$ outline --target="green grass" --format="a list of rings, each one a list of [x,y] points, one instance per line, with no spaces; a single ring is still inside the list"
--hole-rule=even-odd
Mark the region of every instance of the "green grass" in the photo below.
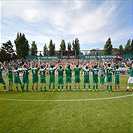
[[[130,95],[130,97],[121,98],[117,99],[111,99],[91,101],[77,101],[49,102],[41,101],[43,102],[33,101],[24,101],[0,100],[0,133],[59,133],[89,133],[93,132],[97,133],[129,133],[133,132],[133,99]],[[109,93],[105,92],[96,92],[82,91],[83,87],[83,83],[81,81],[81,91],[79,92],[38,92],[0,92],[0,98],[16,99],[29,100],[53,100],[80,99],[103,98],[119,96],[132,94],[131,89],[129,93],[125,91],[127,83],[128,76],[121,76],[121,92],[115,92]],[[7,84],[7,77],[4,78]],[[31,91],[31,83],[29,89]],[[13,86],[14,91],[16,86]],[[0,89],[2,86],[0,83]],[[57,83],[56,85],[56,91],[57,89]]]

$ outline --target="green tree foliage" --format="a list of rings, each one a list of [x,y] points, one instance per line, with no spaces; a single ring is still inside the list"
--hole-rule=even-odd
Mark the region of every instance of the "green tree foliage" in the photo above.
[[[133,53],[133,38],[131,43],[132,55]]]
[[[37,54],[37,45],[34,40],[31,45],[31,50],[30,48],[31,56],[36,56]]]
[[[132,52],[131,42],[130,39],[126,42],[128,43],[125,45],[125,54],[131,54]]]
[[[29,47],[28,40],[26,39],[25,35],[21,33],[17,33],[17,37],[14,41],[16,48],[17,57],[19,58],[23,58],[27,55],[29,54]]]
[[[119,48],[119,53],[120,55],[124,54],[124,49],[122,45],[120,45]]]
[[[0,54],[0,60],[2,61],[6,60],[10,60],[14,58],[13,57],[14,51],[13,46],[10,40],[5,43],[2,43]]]
[[[67,49],[70,50],[71,50],[72,46],[71,47],[71,42],[69,42],[67,46]]]
[[[76,51],[76,55],[79,55],[80,51],[80,44],[78,38],[76,38],[72,43],[73,50]]]
[[[55,55],[55,43],[54,45],[52,40],[51,38],[49,45],[49,54],[50,56]]]
[[[104,46],[104,53],[105,55],[112,54],[112,48],[111,39],[109,37]]]
[[[60,45],[60,49],[61,51],[66,50],[66,47],[65,40],[62,40]]]
[[[43,54],[44,56],[48,55],[48,49],[46,43],[43,48]]]
[[[119,54],[119,49],[117,48],[113,48],[112,50],[112,54]]]

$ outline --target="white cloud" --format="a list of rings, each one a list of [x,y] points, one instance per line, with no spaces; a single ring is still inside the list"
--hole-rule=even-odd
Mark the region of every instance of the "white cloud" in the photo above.
[[[32,2],[28,1],[28,2],[24,1],[18,2],[2,2],[2,18],[6,20],[6,18],[10,20],[8,24],[3,21],[4,29],[1,29],[3,33],[7,32],[11,35],[15,31],[19,32],[23,31],[26,35],[30,42],[34,40],[41,45],[45,43],[49,44],[49,40],[52,39],[55,43],[58,49],[60,44],[61,39],[65,39],[66,43],[78,37],[81,43],[81,44],[96,43],[100,42],[105,42],[108,37],[112,38],[116,41],[127,37],[128,40],[131,35],[132,31],[130,31],[131,25],[127,28],[128,27],[123,27],[119,25],[118,20],[124,23],[122,16],[120,18],[118,13],[119,9],[119,2],[111,1],[112,2],[106,1],[102,1],[101,3],[96,1],[83,1],[71,0],[73,1],[66,0],[61,1],[36,1]],[[16,26],[14,21],[18,21],[17,29]],[[9,24],[13,30],[7,28]],[[130,16],[127,18],[130,19]],[[125,5],[120,5],[123,6]]]

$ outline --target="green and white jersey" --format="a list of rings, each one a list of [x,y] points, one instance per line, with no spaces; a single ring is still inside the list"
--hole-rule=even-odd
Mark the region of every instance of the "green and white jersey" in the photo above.
[[[84,77],[89,77],[89,75],[90,69],[88,68],[89,69],[84,68],[83,70],[84,74]]]
[[[80,77],[80,72],[81,68],[75,68],[73,69],[76,77]]]
[[[107,67],[105,68],[106,76],[112,76],[113,72],[113,68],[111,67]]]
[[[58,77],[63,77],[64,69],[57,69],[58,75]]]
[[[31,68],[32,76],[38,76],[38,74],[39,68]]]
[[[65,69],[66,78],[67,77],[71,77],[72,75],[72,69]]]
[[[119,69],[115,69],[114,72],[115,78],[119,78],[120,72],[120,70]]]
[[[23,75],[23,77],[28,77],[28,75],[29,73],[27,68],[21,68],[23,69],[19,69],[22,71]]]
[[[98,68],[94,68],[90,71],[92,71],[92,75],[94,76],[98,76],[99,69]]]
[[[9,73],[8,71],[8,79],[9,81],[13,81],[13,77],[12,72],[11,70]]]
[[[19,76],[19,74],[20,70],[14,70],[13,73],[15,78],[18,78]]]
[[[130,73],[130,77],[133,77],[133,68],[131,67],[129,67]]]
[[[100,84],[104,84],[105,82],[105,76],[100,76]]]
[[[45,77],[46,69],[45,67],[44,69],[40,69],[40,77]]]
[[[48,69],[50,76],[50,77],[55,75],[55,73],[56,67],[52,68],[48,68]]]

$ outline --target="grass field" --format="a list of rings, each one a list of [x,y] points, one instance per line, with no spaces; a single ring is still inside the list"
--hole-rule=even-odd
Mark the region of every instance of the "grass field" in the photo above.
[[[131,90],[128,92],[125,91],[127,83],[128,76],[121,76],[121,92],[108,92],[104,91],[100,92],[100,91],[96,92],[82,91],[83,87],[83,80],[81,83],[81,91],[71,92],[39,92],[0,92],[0,133],[92,133],[90,132],[99,133],[129,133],[133,132],[133,96]],[[7,84],[7,77],[4,78]],[[3,90],[1,83],[0,85],[1,90]],[[31,83],[29,89],[31,91]],[[56,85],[56,91],[57,89],[57,83]],[[126,97],[120,97],[124,95]],[[15,90],[15,85],[13,89]]]

